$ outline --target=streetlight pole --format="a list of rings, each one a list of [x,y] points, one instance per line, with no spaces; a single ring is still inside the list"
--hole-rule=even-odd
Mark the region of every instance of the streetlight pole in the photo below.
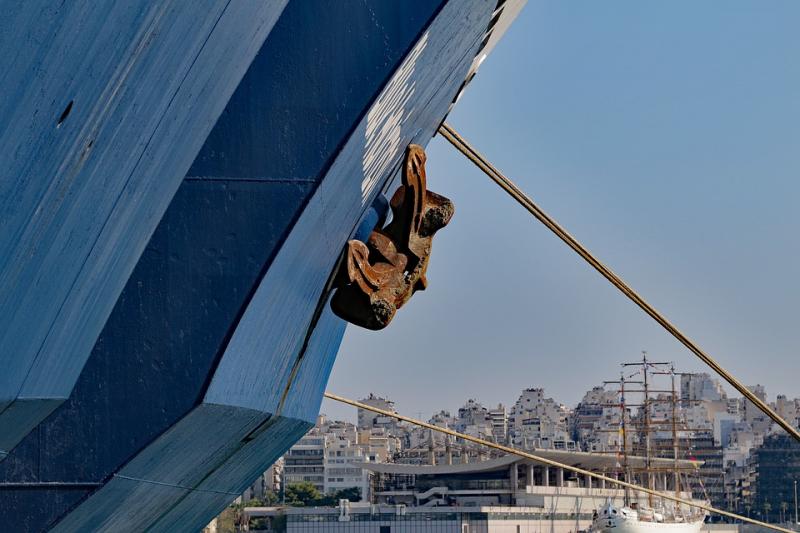
[[[794,492],[795,514],[795,525],[796,525],[800,524],[800,519],[798,519],[798,501],[797,484],[797,480],[794,480]]]

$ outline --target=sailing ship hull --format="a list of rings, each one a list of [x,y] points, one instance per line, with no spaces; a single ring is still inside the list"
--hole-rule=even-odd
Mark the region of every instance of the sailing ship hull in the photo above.
[[[671,517],[671,510],[665,520],[664,515],[651,509],[636,510],[626,506],[619,508],[608,502],[597,511],[591,530],[595,532],[610,533],[698,533],[704,524],[705,513],[699,514],[692,512],[686,515],[679,513],[675,517]]]
[[[691,522],[676,523],[656,522],[651,522],[627,519],[613,519],[600,521],[593,526],[592,531],[602,533],[698,533],[701,529],[704,523],[702,520]]]
[[[395,185],[406,145],[428,143],[497,33],[497,0],[429,0],[421,3],[332,1],[97,3],[86,0],[54,6],[47,2],[21,2],[0,21],[4,99],[0,107],[0,205],[4,231],[0,235],[0,364],[0,523],[8,531],[197,531],[312,426],[345,326],[329,309],[330,279],[345,244],[374,214],[373,204]],[[522,5],[504,9],[510,20]]]

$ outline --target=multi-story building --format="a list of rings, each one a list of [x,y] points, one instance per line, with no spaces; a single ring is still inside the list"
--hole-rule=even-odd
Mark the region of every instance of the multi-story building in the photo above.
[[[692,401],[719,401],[726,400],[727,396],[720,382],[706,373],[701,373],[697,374],[681,374],[680,392],[681,398],[685,404]]]
[[[327,419],[324,414],[317,417],[317,425],[296,444],[290,448],[284,457],[284,477],[283,481],[286,486],[301,482],[311,482],[322,494],[331,494],[344,489],[358,488],[362,498],[367,498],[369,491],[369,473],[362,468],[361,464],[388,461],[400,450],[400,439],[389,434],[385,427],[359,430],[353,423]]]
[[[496,408],[487,410],[492,424],[492,432],[496,443],[507,444],[508,426],[508,414],[504,404],[499,404]]]
[[[524,390],[511,410],[509,417],[509,441],[515,446],[525,449],[556,449],[575,450],[576,446],[570,435],[568,424],[569,410],[562,404],[556,402],[551,398],[544,398],[544,390],[540,388],[532,388]]]
[[[752,496],[751,511],[762,519],[769,522],[777,522],[784,518],[780,513],[793,505],[795,484],[800,478],[800,444],[788,435],[782,433],[771,435],[765,438],[762,445],[755,449],[752,458],[752,467],[755,482],[752,488]]]
[[[363,446],[341,437],[334,437],[329,439],[326,448],[323,493],[330,494],[344,489],[357,488],[362,498],[369,498],[369,472],[363,469],[361,465],[370,461],[368,446]]]
[[[762,435],[766,435],[769,431],[773,423],[771,419],[759,409],[753,403],[746,399],[742,399],[742,412],[744,421],[749,423],[755,433]],[[748,387],[761,401],[767,402],[767,396],[765,386],[757,385]]]
[[[349,422],[328,419],[326,415],[320,414],[317,418],[316,428],[323,434],[330,435],[334,435],[338,437],[347,439],[353,442],[357,440],[360,431],[357,426]]]
[[[358,444],[364,447],[367,459],[371,462],[389,462],[395,454],[402,449],[401,441],[398,437],[390,435],[382,428],[367,430],[360,430],[358,433]]]
[[[724,487],[725,497],[725,508],[734,512],[747,514],[747,507],[752,508],[752,494],[755,478],[755,465],[751,451],[763,442],[763,436],[753,432],[752,427],[747,422],[739,421],[733,424],[728,435],[727,442],[723,449]]]
[[[715,443],[725,448],[730,444],[733,431],[739,422],[740,418],[726,411],[727,412],[718,412],[713,414],[713,427]]]
[[[399,436],[401,432],[398,430],[399,424],[396,418],[378,414],[364,409],[358,409],[357,414],[357,426],[359,430],[381,428],[385,429],[387,433]],[[395,412],[395,405],[393,401],[370,393],[367,397],[360,400],[361,403],[386,411]]]
[[[572,437],[583,451],[603,452],[608,451],[618,451],[621,446],[619,431],[621,416],[620,402],[616,391],[608,390],[601,386],[597,386],[586,392],[583,398],[573,412],[570,422]]]
[[[778,395],[776,398],[776,402],[774,408],[778,415],[792,424],[796,427],[800,427],[800,399],[789,399],[784,395]]]
[[[325,482],[326,452],[327,436],[322,434],[316,426],[288,450],[284,457],[284,486],[304,482],[310,482],[321,492],[325,492]]]
[[[726,498],[724,485],[725,473],[723,458],[723,448],[715,442],[713,431],[699,431],[691,433],[686,442],[687,450],[686,458],[700,462],[700,466],[695,474],[689,477],[693,493],[698,497],[707,498],[713,506],[724,508],[726,504]]]
[[[455,431],[486,440],[494,440],[494,428],[492,419],[488,411],[484,406],[470,398],[458,411],[454,426]]]

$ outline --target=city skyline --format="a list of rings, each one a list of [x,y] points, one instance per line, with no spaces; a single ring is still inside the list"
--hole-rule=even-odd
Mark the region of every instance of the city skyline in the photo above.
[[[442,412],[453,414],[473,401],[487,409],[493,409],[502,405],[508,411],[520,397],[522,391],[531,390],[543,390],[545,398],[565,407],[572,412],[579,405],[587,393],[596,387],[603,387],[602,380],[586,389],[579,392],[579,399],[573,402],[564,401],[557,393],[552,391],[545,385],[532,384],[523,388],[514,396],[510,396],[497,402],[488,402],[479,396],[467,396],[453,405],[444,406],[440,405],[432,406],[430,412],[422,411],[411,412],[403,407],[394,397],[377,390],[370,390],[354,399],[359,400],[371,396],[389,401],[395,405],[397,413],[424,421],[428,421]],[[352,406],[339,404],[330,400],[326,400],[319,414],[329,420],[356,424],[357,420],[358,409]],[[706,376],[722,389],[728,399],[744,401],[743,397],[709,373],[702,372],[695,375]],[[781,391],[772,391],[766,389],[767,402],[774,406],[779,395],[792,401],[800,399],[800,394],[796,397]],[[756,392],[761,391],[762,384],[750,384],[750,389]],[[324,410],[326,406],[340,406],[341,409]],[[779,433],[783,431],[775,424],[774,429]],[[681,390],[679,382],[677,392],[680,397]]]
[[[681,482],[693,494],[719,509],[742,510],[769,502],[788,502],[786,488],[795,481],[797,445],[749,401],[726,393],[719,381],[707,373],[670,374],[665,365],[650,362],[646,388],[642,368],[626,366],[625,380],[631,384],[625,395],[625,415],[620,409],[620,392],[616,380],[587,390],[578,405],[566,405],[540,387],[523,388],[515,402],[507,401],[497,407],[483,403],[480,398],[468,398],[458,409],[440,408],[427,422],[459,433],[526,451],[563,453],[577,461],[586,460],[585,451],[612,461],[619,470],[630,461],[685,460],[692,473]],[[397,465],[452,465],[502,459],[504,454],[360,408],[355,421],[341,421],[322,415],[303,441],[287,455],[288,482],[312,480],[320,491],[326,494],[342,488],[342,483],[355,482],[364,487],[373,487],[364,478],[365,470],[392,472],[394,467],[363,466],[368,463],[388,462]],[[794,426],[800,425],[800,398],[788,398],[778,392],[771,407]],[[361,404],[386,411],[403,410],[390,397],[372,393],[360,399]],[[313,446],[318,464],[309,467],[305,443]],[[654,481],[641,479],[642,470],[623,471],[641,485]],[[765,401],[766,389],[758,384],[752,391]],[[527,469],[526,485],[537,478]],[[349,470],[340,470],[344,462],[350,462]],[[513,472],[510,486],[517,486]],[[667,479],[662,478],[662,487],[667,488]],[[341,475],[356,476],[343,481]],[[761,463],[771,465],[762,470]]]

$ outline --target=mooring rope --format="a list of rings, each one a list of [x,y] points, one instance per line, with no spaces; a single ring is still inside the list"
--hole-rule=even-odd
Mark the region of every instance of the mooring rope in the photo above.
[[[500,451],[518,456],[551,466],[563,469],[616,485],[638,491],[709,512],[736,519],[785,533],[798,533],[792,530],[712,507],[702,503],[684,499],[668,493],[663,493],[625,481],[616,479],[578,467],[566,464],[517,449],[488,441],[393,412],[381,409],[353,400],[336,395],[325,391],[324,396],[329,399],[361,409],[407,422],[420,427],[439,432]]]
[[[800,441],[800,431],[785,420],[753,393],[741,382],[706,353],[693,341],[685,335],[610,269],[602,263],[578,241],[537,205],[508,178],[499,171],[471,146],[447,123],[443,123],[438,130],[452,145],[468,158],[496,183],[603,276],[707,365],[795,439]]]

